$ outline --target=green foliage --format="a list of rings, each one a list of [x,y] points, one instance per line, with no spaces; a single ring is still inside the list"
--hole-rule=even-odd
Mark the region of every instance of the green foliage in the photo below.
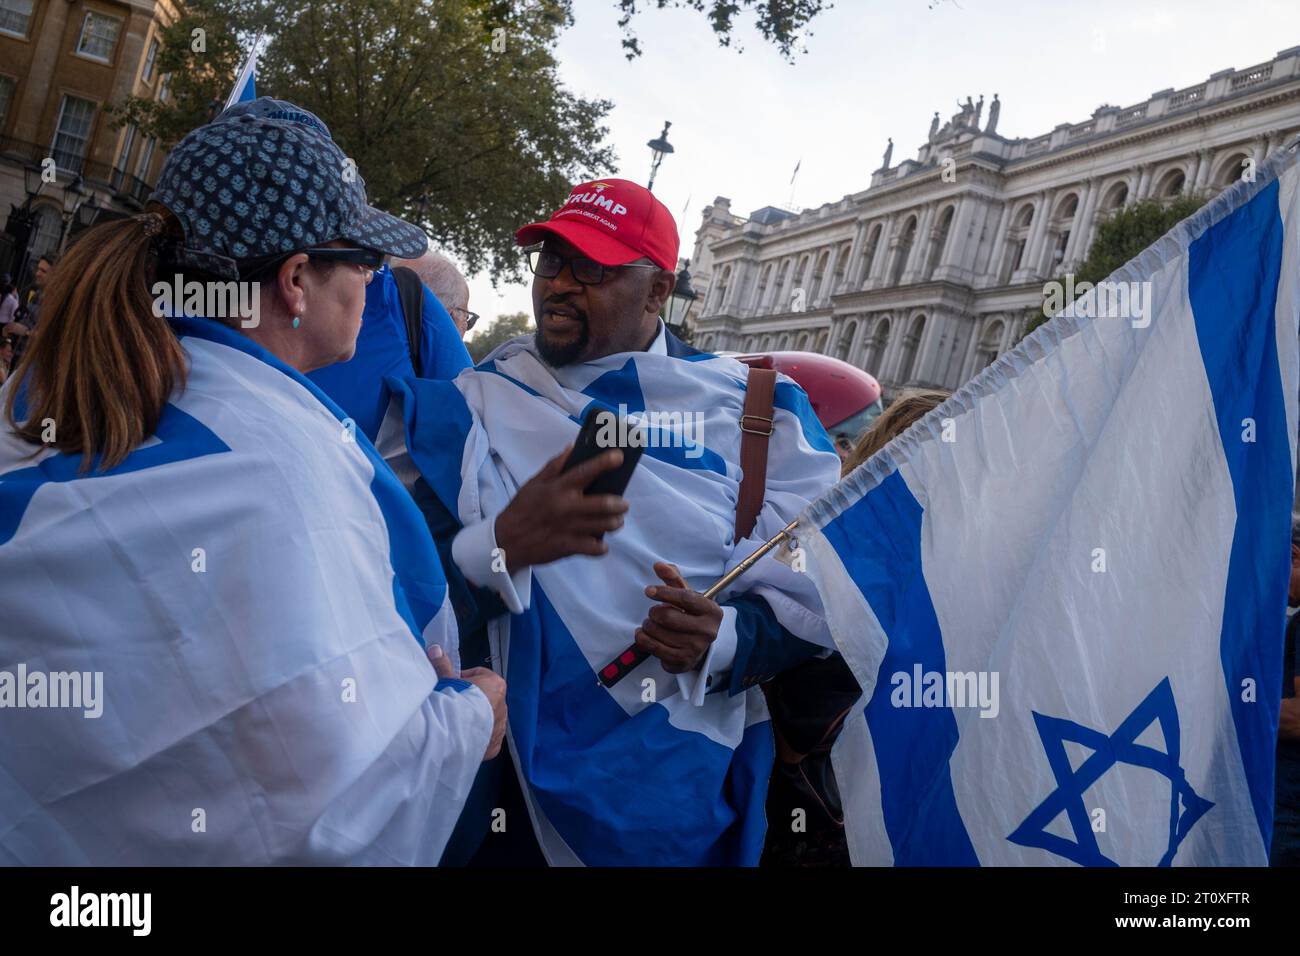
[[[603,122],[611,103],[577,97],[561,85],[553,52],[559,33],[571,24],[565,3],[470,0],[281,0],[270,6],[242,0],[189,0],[186,17],[164,36],[164,54],[186,74],[184,95],[165,105],[128,101],[120,115],[170,143],[207,118],[207,104],[229,94],[240,56],[228,56],[228,45],[264,31],[267,39],[257,67],[257,92],[293,102],[319,115],[363,177],[371,203],[422,225],[440,247],[451,250],[474,273],[488,268],[495,280],[519,278],[522,261],[511,237],[519,225],[545,217],[564,200],[572,183],[606,174],[615,162]],[[191,25],[199,18],[207,25],[208,59],[186,59]]]
[[[612,103],[574,95],[560,83],[554,51],[559,35],[573,23],[571,0],[275,0],[182,0],[181,18],[163,33],[158,69],[172,75],[168,102],[133,97],[109,109],[115,126],[131,122],[169,148],[223,105],[244,55],[260,31],[267,37],[257,68],[257,92],[298,103],[321,117],[347,155],[355,160],[373,204],[422,225],[439,246],[451,250],[473,274],[487,268],[495,281],[519,279],[523,269],[511,236],[520,225],[546,216],[563,201],[572,183],[608,174],[616,162],[603,125]],[[722,44],[728,46],[736,14],[752,8],[759,32],[789,59],[800,30],[825,6],[824,0],[650,0],[656,7],[687,6],[705,14]],[[636,0],[617,0],[624,31],[638,12]],[[635,56],[641,49],[629,33],[623,43]],[[202,30],[204,50],[195,51],[194,30]]]
[[[1099,224],[1087,257],[1074,276],[1075,287],[1085,282],[1095,285],[1135,257],[1167,233],[1178,223],[1199,209],[1208,199],[1204,196],[1181,196],[1170,201],[1148,199],[1137,202],[1113,212]],[[1026,335],[1049,319],[1039,309],[1034,312],[1034,319],[1026,328]],[[1064,285],[1065,277],[1060,275],[1056,281]]]
[[[114,127],[133,123],[147,135],[156,136],[164,149],[170,149],[192,129],[208,121],[214,112],[214,102],[219,108],[227,98],[244,55],[243,46],[252,41],[250,37],[239,38],[231,12],[237,4],[215,0],[187,0],[178,20],[162,31],[160,48],[156,61],[157,76],[170,75],[168,100],[163,104],[151,98],[128,97],[123,103],[110,105],[106,110]]]
[[[821,0],[618,0],[617,7],[621,14],[618,24],[624,35],[622,45],[629,60],[641,55],[642,51],[639,41],[631,29],[631,23],[641,10],[652,5],[656,9],[685,7],[705,14],[721,46],[732,47],[732,33],[737,15],[744,10],[753,12],[755,26],[764,40],[777,46],[782,58],[793,61],[793,52],[807,52],[802,45],[795,51],[801,33],[812,19],[832,5]],[[738,52],[744,51],[737,45]]]
[[[533,331],[532,317],[523,311],[499,316],[490,325],[474,334],[465,344],[474,362],[478,363],[500,344],[519,335]]]

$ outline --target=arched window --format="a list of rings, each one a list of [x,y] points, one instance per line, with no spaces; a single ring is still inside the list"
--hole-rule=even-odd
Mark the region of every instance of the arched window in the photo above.
[[[925,271],[926,278],[931,279],[942,260],[941,258],[947,242],[955,211],[955,205],[950,205],[940,217],[939,225],[933,234]]]
[[[811,279],[811,283],[806,295],[806,303],[808,307],[817,307],[821,301],[826,273],[829,266],[829,250],[824,250],[817,258]]]
[[[1002,339],[1004,334],[1005,324],[1000,318],[989,323],[979,343],[976,361],[976,372],[993,362],[1000,353]]]
[[[1015,213],[1005,241],[1002,266],[999,272],[999,283],[1004,284],[1009,283],[1014,272],[1023,267],[1026,251],[1027,239],[1033,224],[1035,209],[1032,203],[1026,203]]]
[[[771,301],[768,303],[769,311],[775,311],[780,308],[776,303],[778,298],[784,296],[784,291],[792,260],[786,259],[781,264],[778,271],[776,281],[771,290]]]
[[[725,306],[728,288],[731,279],[732,269],[728,264],[723,270],[717,288],[710,312],[713,313],[721,312]]]
[[[1063,262],[1069,243],[1074,220],[1078,210],[1078,199],[1076,194],[1071,193],[1058,202],[1049,227],[1051,238],[1052,257],[1051,268],[1054,269]]]
[[[1251,158],[1243,153],[1236,153],[1222,161],[1213,179],[1213,184],[1216,192],[1226,188],[1241,179],[1248,168],[1247,161]]]
[[[917,226],[917,218],[913,216],[905,222],[895,253],[895,257],[891,271],[889,281],[889,285],[898,285],[900,281],[914,242]]]
[[[1180,196],[1183,192],[1186,182],[1185,173],[1180,169],[1172,169],[1163,175],[1154,193],[1157,198],[1168,199]]]
[[[919,348],[925,330],[926,320],[925,315],[919,315],[913,321],[902,343],[903,350],[897,377],[898,381],[906,383],[915,377]]]
[[[825,353],[828,337],[828,329],[823,329],[818,333],[812,350],[819,353]]]
[[[1110,213],[1122,208],[1127,201],[1129,194],[1129,188],[1126,182],[1116,182],[1106,192],[1100,207],[1103,212]]]
[[[762,268],[753,303],[753,307],[756,312],[762,309],[765,304],[765,297],[769,282],[772,270],[772,264],[768,263]]]
[[[849,244],[843,244],[840,249],[837,257],[830,290],[831,295],[844,291],[845,280],[850,250]]]
[[[790,311],[794,299],[798,294],[798,290],[802,289],[805,303],[810,302],[812,295],[809,285],[809,273],[811,258],[808,254],[801,259],[796,275],[796,279],[789,298],[779,311]]]
[[[877,375],[879,366],[884,357],[889,344],[890,332],[890,319],[886,317],[879,320],[875,328],[862,363],[862,367],[873,375]]]
[[[882,233],[882,227],[881,223],[877,223],[869,230],[868,239],[863,254],[863,264],[862,279],[864,283],[872,275],[872,269]]]
[[[845,361],[849,361],[849,353],[857,332],[858,324],[855,320],[849,322],[842,327],[836,349],[835,357]]]

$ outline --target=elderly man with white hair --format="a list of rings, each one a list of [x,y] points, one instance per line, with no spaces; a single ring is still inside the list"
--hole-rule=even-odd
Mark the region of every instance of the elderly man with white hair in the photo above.
[[[401,286],[393,269],[386,265],[377,270],[365,291],[366,301],[353,359],[311,372],[309,376],[346,414],[356,431],[375,441],[391,399],[385,377],[403,378],[412,375],[435,379],[451,379],[472,363],[462,340],[465,328],[429,287],[428,269],[416,270],[421,280],[417,334],[413,338],[403,307]],[[425,267],[427,256],[409,262]],[[393,260],[392,267],[402,265],[404,260]]]
[[[452,260],[431,248],[424,255],[416,259],[394,260],[392,264],[411,268],[452,317],[462,337],[473,327],[479,317],[468,309],[469,289],[466,279]]]

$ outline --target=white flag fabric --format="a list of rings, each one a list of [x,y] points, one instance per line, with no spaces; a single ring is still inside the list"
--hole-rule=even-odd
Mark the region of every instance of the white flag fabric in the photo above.
[[[646,428],[650,443],[630,479],[624,527],[606,536],[607,555],[574,556],[514,573],[503,597],[511,612],[490,622],[495,666],[507,679],[510,739],[543,850],[554,865],[757,865],[765,834],[764,801],[774,748],[764,699],[758,686],[731,697],[725,688],[707,695],[695,674],[671,676],[651,657],[610,689],[599,684],[596,674],[632,644],[635,631],[655,602],[644,595],[656,561],[674,562],[690,586],[702,591],[786,524],[836,480],[839,460],[801,388],[782,376],[776,386],[764,508],[749,539],[733,542],[746,367],[734,359],[698,352],[661,332],[651,349],[552,368],[538,356],[531,335],[509,341],[451,382],[388,379],[401,400],[411,458],[445,507],[466,527],[461,536],[476,534],[509,503],[519,487],[575,439],[587,411],[602,408]],[[777,619],[799,638],[830,645],[816,590],[806,576],[770,560],[745,576],[720,602],[740,591],[766,599]]]
[[[1265,865],[1270,839],[1296,445],[1300,287],[1300,177],[1294,145],[1216,199],[1006,354],[806,511],[801,536],[837,642],[864,691],[833,752],[854,863],[889,865]]]
[[[108,472],[79,472],[81,458],[0,435],[0,576],[8,600],[0,620],[0,863],[40,865],[363,863],[436,865],[488,745],[492,709],[481,692],[464,681],[437,681],[419,639],[455,650],[456,630],[437,553],[418,509],[363,434],[350,435],[341,413],[310,382],[235,331],[205,319],[174,319],[190,368],[187,386],[172,397],[153,437]]]

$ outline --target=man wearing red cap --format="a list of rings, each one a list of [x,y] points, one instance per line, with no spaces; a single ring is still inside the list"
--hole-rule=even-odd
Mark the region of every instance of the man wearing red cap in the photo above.
[[[566,202],[548,221],[525,226],[515,234],[520,246],[542,246],[530,255],[530,265],[537,278],[533,287],[533,306],[538,325],[536,344],[543,358],[554,367],[619,352],[646,351],[658,335],[658,311],[672,291],[678,248],[677,229],[669,211],[646,189],[624,180],[612,179],[577,186]]]
[[[532,271],[536,333],[507,342],[452,382],[401,382],[409,454],[422,477],[414,487],[443,556],[460,628],[464,667],[487,663],[506,677],[511,716],[509,751],[476,787],[443,862],[498,860],[600,865],[756,864],[765,832],[763,806],[773,740],[757,683],[831,645],[819,599],[805,576],[772,559],[759,563],[716,601],[699,593],[794,518],[838,478],[838,457],[799,386],[784,377],[776,384],[764,503],[749,537],[734,540],[747,369],[736,361],[692,350],[668,332],[658,315],[673,288],[679,238],[671,214],[646,189],[625,180],[607,179],[578,185],[550,219],[518,230]],[[594,478],[620,464],[622,451],[609,450],[566,472],[562,469],[583,418],[593,407],[611,411],[644,431],[647,446],[622,496],[583,493]],[[596,674],[634,642],[652,656],[611,688],[599,684]],[[666,422],[699,422],[695,433]]]

